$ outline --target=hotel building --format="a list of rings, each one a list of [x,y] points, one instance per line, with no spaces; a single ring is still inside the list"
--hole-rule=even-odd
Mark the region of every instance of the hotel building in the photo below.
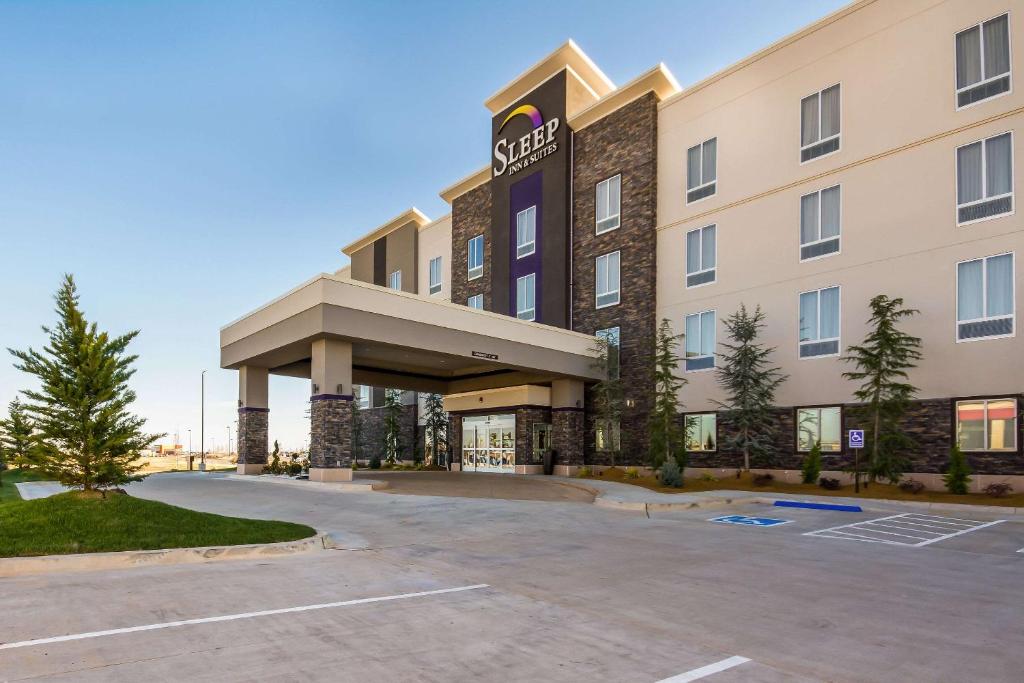
[[[923,339],[923,359],[909,377],[919,391],[904,421],[915,442],[906,451],[912,475],[933,484],[958,440],[983,484],[995,477],[1024,483],[1019,415],[1024,384],[1024,345],[1016,334],[1017,254],[1024,250],[1024,231],[1015,204],[1024,97],[1012,81],[1024,68],[1014,43],[1024,37],[1024,13],[1005,0],[860,0],[685,89],[662,64],[618,87],[570,40],[484,101],[492,126],[486,165],[440,192],[452,211],[434,220],[411,208],[343,249],[351,263],[334,274],[321,274],[221,330],[222,367],[240,370],[239,471],[258,472],[267,458],[267,374],[289,375],[311,381],[311,478],[325,480],[349,477],[351,400],[361,401],[367,421],[360,455],[379,447],[376,413],[387,389],[402,390],[410,445],[416,434],[417,392],[442,393],[451,416],[454,468],[537,473],[542,448],[553,447],[559,472],[609,463],[609,448],[620,445],[620,464],[646,464],[656,328],[664,318],[684,337],[680,371],[691,468],[736,469],[742,456],[725,448],[732,426],[717,402],[726,399],[715,378],[727,318],[743,304],[767,316],[761,337],[788,378],[777,394],[779,469],[796,469],[812,442],[821,440],[825,470],[839,471],[852,459],[843,435],[856,424],[854,383],[842,377],[846,348],[864,339],[872,296],[885,293],[920,311],[903,328]],[[596,434],[587,386],[599,378],[590,354],[597,335],[617,345],[626,402],[618,429]]]

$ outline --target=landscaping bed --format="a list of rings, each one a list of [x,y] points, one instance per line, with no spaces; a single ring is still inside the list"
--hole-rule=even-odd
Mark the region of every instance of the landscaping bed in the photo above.
[[[116,493],[108,493],[105,498],[97,493],[71,492],[33,501],[11,500],[0,504],[0,557],[27,556],[270,543],[298,540],[315,535],[315,530],[305,525],[287,522],[236,518],[200,512]]]
[[[641,476],[637,478],[628,478],[625,469],[615,467],[606,470],[601,474],[593,474],[579,478],[618,482],[633,485],[664,493],[688,493],[727,490],[738,490],[765,493],[776,493],[916,501],[936,503],[946,503],[1024,507],[1024,492],[1018,492],[999,497],[993,497],[979,492],[959,495],[941,491],[926,491],[911,493],[889,484],[873,483],[866,487],[862,484],[860,492],[855,493],[852,485],[844,486],[834,490],[828,490],[814,484],[787,483],[776,480],[766,486],[757,486],[751,473],[743,473],[738,479],[734,476],[709,481],[699,477],[687,477],[682,488],[665,486],[654,476]]]

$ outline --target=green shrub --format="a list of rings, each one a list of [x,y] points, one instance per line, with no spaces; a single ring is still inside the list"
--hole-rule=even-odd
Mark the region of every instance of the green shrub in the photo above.
[[[296,461],[288,463],[285,466],[288,475],[292,476],[296,476],[302,473],[302,464]]]
[[[802,463],[802,483],[807,484],[813,484],[818,481],[821,470],[821,455],[820,442],[816,442],[811,449],[805,456]]]
[[[989,496],[998,498],[1006,496],[1013,491],[1013,486],[1006,482],[997,482],[990,484],[984,488],[984,493]]]
[[[840,480],[836,478],[821,477],[819,481],[819,486],[827,490],[839,490],[841,486]]]
[[[588,477],[592,475],[592,471],[590,467],[583,466],[578,469],[576,475],[578,477]]]
[[[374,454],[370,459],[369,465],[371,469],[377,470],[381,468],[381,459],[379,454]]]
[[[638,479],[640,475],[638,469],[635,467],[629,467],[625,469],[624,478],[629,479]]]
[[[967,461],[966,457],[960,449],[959,444],[956,444],[951,448],[947,473],[942,477],[947,489],[950,493],[963,495],[968,493],[968,486],[972,480],[971,475],[972,471]]]
[[[768,486],[772,484],[774,480],[774,476],[769,473],[763,473],[761,474],[757,474],[753,476],[752,482],[754,486],[763,487]]]
[[[663,485],[678,488],[683,485],[683,476],[678,464],[674,458],[668,458],[660,468],[660,480]]]
[[[925,490],[925,484],[917,480],[909,478],[902,481],[898,484],[898,488],[902,491],[913,494],[917,494]]]
[[[701,474],[700,481],[707,483],[714,483],[719,480],[713,475],[710,473],[706,472]]]

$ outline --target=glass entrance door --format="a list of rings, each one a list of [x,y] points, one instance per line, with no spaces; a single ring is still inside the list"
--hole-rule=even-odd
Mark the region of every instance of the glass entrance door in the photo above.
[[[515,473],[515,414],[500,415],[468,416],[463,418],[463,460],[462,467],[463,471]]]

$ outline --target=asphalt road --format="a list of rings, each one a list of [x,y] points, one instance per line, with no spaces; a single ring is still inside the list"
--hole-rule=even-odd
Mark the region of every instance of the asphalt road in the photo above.
[[[984,527],[996,514],[956,515],[977,524],[923,518],[871,523],[887,514],[786,510],[757,506],[646,515],[599,508],[582,502],[548,502],[313,491],[196,475],[154,475],[132,494],[216,513],[301,521],[335,534],[345,549],[265,561],[239,561],[0,579],[0,662],[0,680],[123,681],[619,681],[706,680],[712,683],[790,681],[1019,681],[1024,679],[1024,555],[1024,523],[1011,521]],[[710,517],[746,513],[789,520],[788,524],[763,528],[709,522]],[[804,534],[851,524],[861,527],[825,536]],[[857,535],[893,540],[900,544],[867,541]],[[916,538],[939,539],[915,548]]]

